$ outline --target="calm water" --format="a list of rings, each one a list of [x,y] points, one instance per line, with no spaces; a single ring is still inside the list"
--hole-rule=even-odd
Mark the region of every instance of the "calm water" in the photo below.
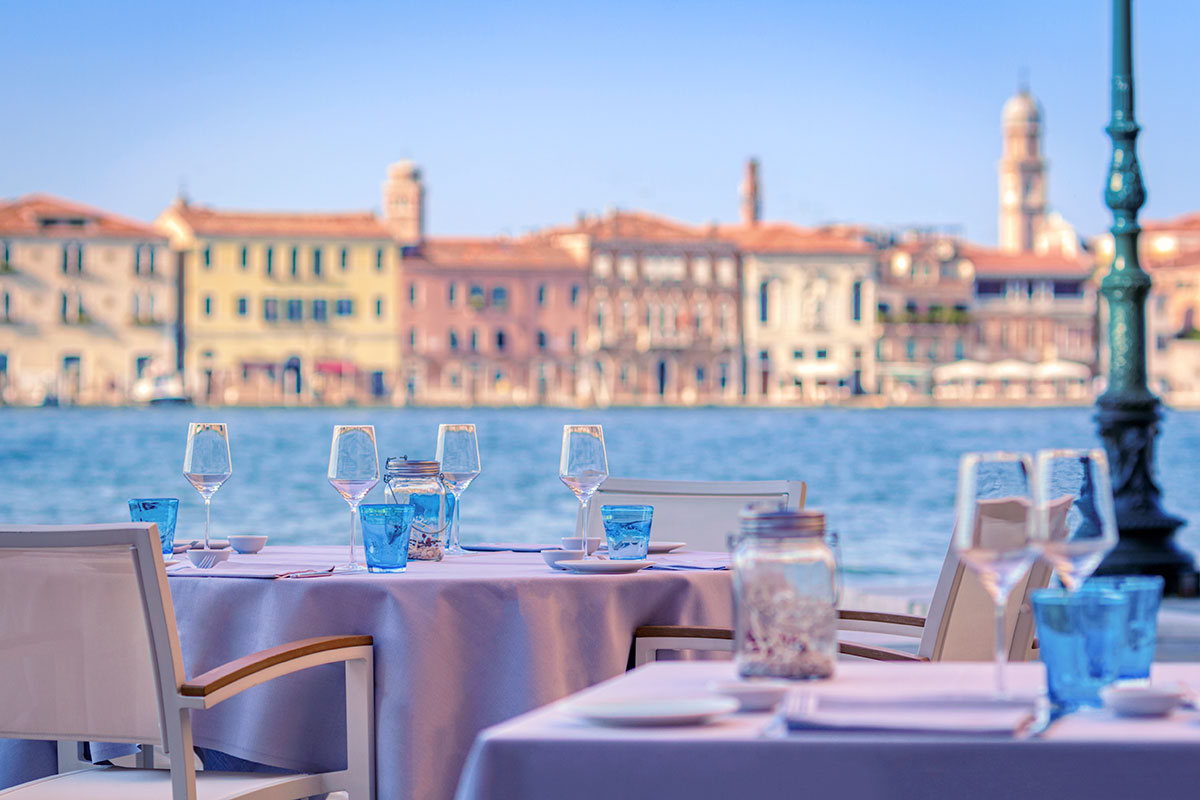
[[[809,507],[825,510],[842,537],[844,561],[851,579],[931,583],[943,558],[950,534],[957,460],[961,451],[1091,445],[1097,441],[1090,409],[991,410],[891,409],[886,410],[628,409],[584,412],[556,409],[345,409],[0,409],[0,521],[48,523],[118,521],[128,519],[126,500],[134,496],[179,496],[181,537],[202,535],[203,503],[181,474],[188,421],[226,421],[229,425],[234,475],[213,499],[213,534],[267,533],[275,543],[344,543],[347,537],[348,507],[324,478],[334,423],[368,423],[376,426],[381,457],[433,458],[439,422],[474,422],[478,425],[483,472],[463,497],[463,541],[509,540],[554,541],[573,530],[577,501],[556,477],[562,424],[596,421],[604,425],[612,474],[631,477],[717,479],[801,478],[809,483]],[[1200,458],[1200,413],[1169,413],[1163,427],[1158,462],[1168,509],[1192,521],[1180,539],[1190,550],[1200,548],[1200,496],[1195,487]],[[381,502],[381,486],[367,500]]]

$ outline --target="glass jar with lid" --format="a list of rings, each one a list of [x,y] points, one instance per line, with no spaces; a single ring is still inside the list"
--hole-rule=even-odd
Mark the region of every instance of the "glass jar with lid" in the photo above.
[[[799,511],[751,506],[740,514],[740,532],[731,538],[735,611],[735,659],[740,677],[766,676],[793,679],[827,678],[833,675],[837,651],[837,573],[834,553],[825,541],[825,517],[821,511]]]
[[[385,502],[414,505],[414,510],[409,549],[409,560],[441,561],[444,553],[443,539],[449,517],[444,486],[439,476],[440,466],[438,461],[408,460],[406,456],[398,458],[391,457],[386,460],[384,480],[384,490]]]

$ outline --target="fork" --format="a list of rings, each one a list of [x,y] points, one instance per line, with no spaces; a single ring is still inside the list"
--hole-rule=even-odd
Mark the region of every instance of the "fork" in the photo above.
[[[216,553],[205,553],[198,564],[194,564],[197,568],[204,569],[212,568],[218,563],[218,559]]]

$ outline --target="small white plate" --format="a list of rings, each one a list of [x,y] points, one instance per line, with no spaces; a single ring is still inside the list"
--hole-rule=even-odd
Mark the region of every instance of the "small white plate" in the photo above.
[[[1101,689],[1101,696],[1106,707],[1119,717],[1159,717],[1169,715],[1183,700],[1183,694],[1177,687],[1163,688],[1148,686],[1143,687],[1131,686],[1124,687],[1116,686],[1108,686]]]
[[[565,569],[576,572],[616,574],[630,573],[638,571],[652,565],[653,561],[645,560],[606,560],[592,559],[584,560],[580,559],[558,561],[556,566],[561,569]]]
[[[594,724],[609,727],[640,727],[693,725],[707,723],[716,717],[734,712],[738,709],[738,701],[727,697],[651,697],[647,696],[607,700],[581,700],[569,703],[564,706],[567,712]]]
[[[777,706],[792,685],[784,681],[765,679],[753,679],[751,680],[714,680],[707,683],[706,688],[717,694],[733,698],[739,702],[741,710],[749,712],[768,711]]]
[[[658,541],[650,540],[648,552],[651,554],[664,554],[681,548],[686,546],[686,542],[680,542]]]

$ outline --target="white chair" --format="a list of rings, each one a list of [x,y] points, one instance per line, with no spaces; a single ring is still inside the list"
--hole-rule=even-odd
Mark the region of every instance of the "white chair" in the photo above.
[[[588,537],[604,537],[601,505],[653,505],[652,539],[686,541],[690,550],[726,551],[726,535],[739,529],[738,515],[747,505],[759,503],[777,503],[793,510],[804,509],[806,485],[803,481],[774,480],[754,481],[676,481],[632,479],[609,477],[599,488],[589,503],[589,520],[584,521],[582,507],[577,514],[577,532],[586,525]]]
[[[1,791],[2,800],[120,800],[291,799],[346,789],[351,800],[367,800],[374,797],[373,651],[371,636],[320,637],[278,646],[225,664],[188,681],[184,676],[175,619],[155,525],[144,523],[73,526],[0,526],[0,737],[59,741],[64,763],[74,760],[67,742],[100,741],[142,744],[147,764],[150,746],[161,746],[170,756],[170,770],[94,766],[37,780]],[[190,711],[211,708],[251,687],[299,670],[330,663],[346,664],[347,769],[313,775],[195,771]]]
[[[965,567],[950,547],[944,561],[926,617],[855,610],[839,610],[838,630],[842,632],[858,632],[919,639],[916,654],[852,640],[839,641],[840,654],[854,658],[903,661],[987,661],[994,658],[994,604],[979,578]],[[644,626],[635,631],[632,662],[636,666],[655,660],[659,651],[681,650],[728,651],[733,650],[733,632],[727,629],[674,626]],[[1030,593],[1048,585],[1053,570],[1045,562],[1037,561],[1009,596],[1006,608],[1005,650],[1010,661],[1032,660],[1037,657]],[[979,518],[986,535],[1004,536],[1012,522],[1013,508],[998,506],[981,512]]]

